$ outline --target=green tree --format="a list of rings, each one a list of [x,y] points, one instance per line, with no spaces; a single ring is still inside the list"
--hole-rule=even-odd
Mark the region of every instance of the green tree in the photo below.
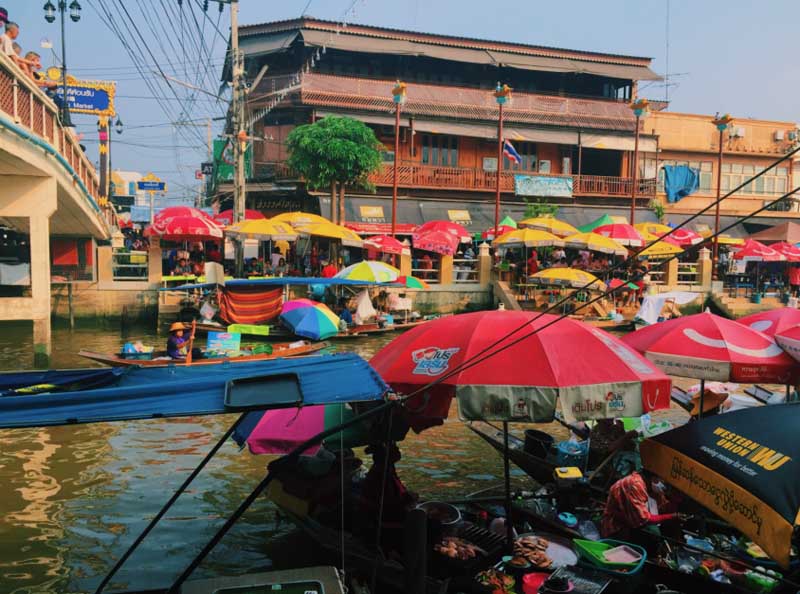
[[[327,116],[314,123],[297,127],[287,136],[286,143],[289,156],[287,162],[288,166],[302,176],[310,188],[318,190],[325,188],[330,189],[331,197],[332,220],[337,221],[337,184],[342,197],[340,207],[343,212],[343,198],[345,185],[350,185],[374,192],[374,186],[368,181],[368,176],[380,168],[382,144],[378,141],[372,129],[361,122],[347,117]]]
[[[526,203],[524,217],[527,218],[531,218],[543,216],[556,216],[559,206],[555,204],[551,204],[542,198],[532,199],[525,198]]]

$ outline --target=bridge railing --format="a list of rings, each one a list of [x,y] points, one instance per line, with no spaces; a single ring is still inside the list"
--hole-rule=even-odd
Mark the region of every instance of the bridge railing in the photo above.
[[[6,56],[0,54],[0,112],[17,125],[23,128],[33,136],[53,147],[65,160],[85,187],[87,192],[96,202],[99,198],[99,177],[92,163],[85,154],[74,131],[61,125],[58,107],[34,81]]]

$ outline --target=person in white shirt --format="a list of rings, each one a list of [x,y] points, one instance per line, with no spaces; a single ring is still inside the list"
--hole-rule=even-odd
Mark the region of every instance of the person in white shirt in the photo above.
[[[5,32],[0,38],[0,51],[7,56],[13,59],[16,54],[13,47],[14,41],[18,36],[19,32],[18,26],[12,22],[7,22],[5,26]]]

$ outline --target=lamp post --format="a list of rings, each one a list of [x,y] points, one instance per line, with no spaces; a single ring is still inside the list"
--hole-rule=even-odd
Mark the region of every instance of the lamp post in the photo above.
[[[392,90],[393,101],[395,105],[395,131],[394,154],[393,179],[391,227],[392,238],[396,236],[397,203],[398,199],[398,172],[400,141],[400,117],[401,105],[406,101],[406,84],[398,80]]]
[[[43,8],[45,15],[45,20],[49,23],[53,23],[56,18],[56,12],[60,12],[61,38],[62,47],[61,64],[62,99],[61,112],[61,117],[62,125],[69,128],[73,125],[71,121],[68,104],[67,85],[67,62],[66,58],[65,25],[65,17],[68,7],[70,19],[76,23],[80,20],[82,7],[77,0],[74,0],[67,6],[66,0],[58,0],[58,8],[49,0],[47,1]]]
[[[648,103],[647,99],[642,98],[630,104],[630,108],[632,109],[636,119],[635,124],[635,138],[632,175],[631,203],[630,218],[630,224],[634,226],[635,220],[636,196],[637,192],[638,176],[638,160],[639,144],[640,122],[641,117],[645,116],[647,111]]]
[[[720,223],[720,209],[722,166],[723,154],[723,132],[732,124],[733,120],[729,114],[725,114],[714,118],[712,122],[716,127],[719,133],[718,142],[717,181],[715,211],[715,219],[714,236],[712,252],[712,278],[718,281],[718,238]]]
[[[501,179],[503,159],[503,146],[504,142],[503,135],[503,111],[504,105],[511,97],[511,93],[512,89],[506,85],[498,82],[495,90],[493,94],[499,107],[498,128],[498,134],[496,180],[495,212],[494,221],[494,225],[495,235],[497,235],[497,230],[499,226],[501,183]]]

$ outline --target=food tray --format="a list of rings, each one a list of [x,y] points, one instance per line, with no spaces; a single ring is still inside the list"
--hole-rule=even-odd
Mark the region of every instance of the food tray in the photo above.
[[[642,556],[638,551],[625,544],[605,550],[602,555],[606,562],[624,565],[636,565],[641,560]]]
[[[640,571],[646,559],[646,551],[641,547],[632,544],[610,539],[606,539],[598,541],[592,541],[574,538],[573,543],[582,561],[602,571],[619,575],[631,575]],[[605,559],[604,554],[608,551],[625,547],[640,557],[636,562],[616,562]]]
[[[545,554],[552,560],[552,564],[548,569],[542,570],[534,568],[534,571],[551,571],[560,567],[575,565],[578,561],[578,557],[570,539],[563,537],[543,532],[532,532],[530,533],[520,534],[519,538],[530,536],[545,539],[549,542],[548,548],[545,550]]]

